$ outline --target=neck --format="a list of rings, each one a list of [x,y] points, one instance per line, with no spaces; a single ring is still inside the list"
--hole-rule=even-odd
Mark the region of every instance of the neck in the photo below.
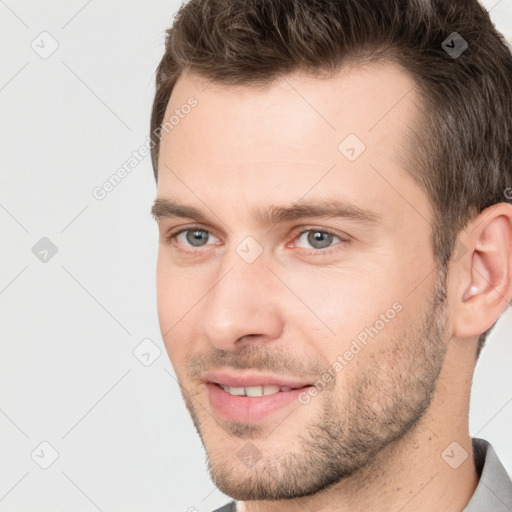
[[[461,366],[460,358],[455,367],[448,362],[456,360],[458,350],[455,342],[448,350],[455,352],[447,359],[438,381],[436,394],[429,408],[418,422],[401,438],[392,443],[380,452],[372,463],[334,485],[312,496],[280,501],[250,501],[237,503],[237,512],[290,512],[298,510],[306,510],[318,512],[345,512],[357,510],[368,512],[429,512],[433,510],[462,511],[472,497],[478,483],[478,477],[474,463],[472,443],[468,428],[469,402],[471,379]]]

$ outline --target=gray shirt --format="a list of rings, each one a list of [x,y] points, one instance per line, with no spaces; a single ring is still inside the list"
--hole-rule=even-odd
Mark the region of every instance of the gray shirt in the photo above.
[[[512,482],[504,467],[497,456],[492,446],[485,440],[477,438],[472,438],[473,446],[475,465],[480,478],[476,489],[471,499],[467,505],[462,512],[512,512]]]
[[[462,512],[512,512],[512,481],[496,454],[491,444],[484,439],[472,438],[475,465],[479,478],[479,482],[471,499]],[[213,511],[214,512],[236,512],[236,503],[234,500],[224,506]]]

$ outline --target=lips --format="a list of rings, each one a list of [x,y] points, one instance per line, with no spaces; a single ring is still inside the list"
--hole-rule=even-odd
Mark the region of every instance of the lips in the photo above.
[[[237,422],[250,423],[256,423],[261,422],[280,410],[294,406],[300,406],[299,395],[304,392],[303,388],[280,391],[271,394],[258,396],[234,395],[224,390],[219,384],[215,384],[211,382],[206,382],[205,385],[209,403],[214,413],[217,417]]]
[[[281,388],[300,388],[311,385],[313,383],[302,380],[272,375],[258,374],[254,372],[237,373],[225,371],[215,371],[211,372],[207,372],[203,374],[201,380],[206,383],[208,382],[217,384],[222,387],[237,388],[245,388],[271,386],[277,386]]]

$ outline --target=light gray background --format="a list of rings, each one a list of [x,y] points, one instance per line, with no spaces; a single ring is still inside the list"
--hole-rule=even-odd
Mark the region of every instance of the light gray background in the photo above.
[[[1,149],[0,218],[2,233],[0,300],[2,327],[0,362],[0,511],[209,511],[230,500],[217,490],[207,475],[204,451],[183,403],[160,336],[156,309],[155,276],[158,231],[149,213],[156,191],[149,155],[101,202],[93,197],[92,190],[106,181],[147,140],[155,68],[162,54],[164,34],[180,4],[176,1],[131,2],[90,0],[38,2],[0,1],[1,37],[0,53]],[[512,474],[512,444],[510,440],[512,388],[512,313],[508,311],[492,334],[475,372],[470,423],[471,434],[488,439]],[[499,29],[512,41],[512,0],[485,2]],[[31,250],[42,237],[48,237],[59,252],[42,263]],[[147,338],[139,353],[147,366],[134,356],[134,349]],[[57,50],[47,58],[41,58],[55,42]],[[40,466],[52,463],[54,449],[59,456],[46,470]]]

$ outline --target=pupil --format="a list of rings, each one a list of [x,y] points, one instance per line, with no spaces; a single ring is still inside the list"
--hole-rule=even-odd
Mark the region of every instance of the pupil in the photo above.
[[[315,248],[324,248],[329,246],[332,241],[332,235],[322,232],[317,231],[315,232],[311,232],[308,238],[308,242]]]
[[[195,230],[193,231],[189,231],[187,234],[187,240],[191,245],[195,246],[199,246],[203,245],[202,241],[207,241],[207,234],[205,231],[201,230]]]

